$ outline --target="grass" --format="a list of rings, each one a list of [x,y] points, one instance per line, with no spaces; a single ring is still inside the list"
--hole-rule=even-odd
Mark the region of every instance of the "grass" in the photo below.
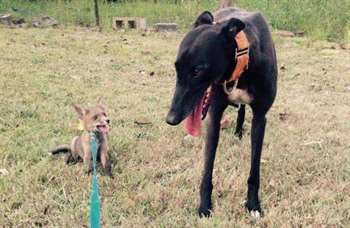
[[[99,176],[102,198],[102,218],[104,227],[245,227],[249,226],[272,227],[350,227],[350,157],[349,136],[350,132],[349,111],[350,101],[349,52],[339,48],[337,44],[324,42],[313,42],[306,39],[285,39],[275,38],[280,68],[278,97],[269,114],[262,159],[261,183],[261,197],[266,216],[257,221],[250,219],[243,207],[246,191],[246,182],[250,165],[250,135],[251,112],[247,112],[246,132],[241,142],[233,136],[233,127],[223,131],[217,155],[214,177],[214,216],[209,219],[198,219],[196,211],[203,156],[201,150],[201,138],[191,144],[182,144],[184,133],[182,127],[169,127],[164,121],[175,83],[173,64],[178,46],[183,34],[171,33],[97,32],[93,30],[79,27],[70,27],[63,29],[12,29],[0,28],[0,125],[0,169],[6,169],[9,173],[0,175],[0,224],[5,227],[27,227],[42,226],[49,227],[88,226],[89,198],[91,178],[84,174],[83,165],[65,166],[63,157],[52,158],[47,151],[59,143],[68,142],[76,132],[71,128],[78,120],[70,104],[77,102],[85,105],[95,104],[101,96],[109,109],[112,125],[110,136],[110,152],[114,161],[113,171],[115,179]],[[151,121],[150,125],[136,125],[136,120]],[[235,111],[231,109],[226,113],[232,118],[236,117]]]
[[[350,11],[345,9],[350,9],[350,1],[346,0],[329,1],[321,0],[311,0],[307,1],[301,0],[258,0],[236,0],[236,4],[243,8],[255,11],[261,11],[269,20],[274,29],[278,29],[296,31],[304,31],[307,35],[316,39],[335,41],[350,41]],[[117,3],[109,4],[105,1],[100,0],[100,13],[103,27],[109,31],[111,28],[111,18],[114,16],[139,16],[146,17],[149,25],[151,25],[156,22],[177,22],[182,30],[188,29],[193,22],[193,17],[206,9],[213,11],[217,9],[218,0],[190,1],[185,1],[180,4],[173,4],[174,1],[164,0],[160,0],[155,4],[151,1],[120,1]],[[0,0],[0,13],[5,12],[9,12],[21,17],[26,17],[29,21],[34,16],[41,14],[47,14],[57,19],[61,23],[67,25],[76,24],[86,26],[94,26],[93,0],[76,0],[72,1],[62,0],[51,1],[37,0],[30,1],[22,0]]]

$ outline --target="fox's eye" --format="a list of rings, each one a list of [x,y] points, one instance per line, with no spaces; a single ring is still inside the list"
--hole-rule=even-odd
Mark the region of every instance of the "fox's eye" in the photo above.
[[[95,120],[99,119],[98,118],[98,115],[94,115],[93,118]]]
[[[108,115],[104,112],[101,114],[106,117]]]

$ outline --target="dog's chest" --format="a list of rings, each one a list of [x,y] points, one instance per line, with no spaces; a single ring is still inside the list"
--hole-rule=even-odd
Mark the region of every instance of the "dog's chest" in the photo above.
[[[253,95],[248,89],[248,82],[245,74],[240,78],[236,80],[238,81],[234,83],[234,85],[228,88],[227,89],[226,85],[223,85],[225,93],[226,93],[228,101],[231,103],[236,104],[250,104],[253,100],[254,99]]]
[[[239,104],[250,104],[253,100],[253,95],[249,93],[247,89],[246,89],[234,88],[236,89],[232,89],[232,90],[228,95],[227,93],[227,98],[230,103]]]

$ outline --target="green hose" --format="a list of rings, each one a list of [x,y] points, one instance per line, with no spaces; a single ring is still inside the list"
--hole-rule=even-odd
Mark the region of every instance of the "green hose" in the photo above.
[[[92,172],[93,177],[92,182],[92,186],[90,198],[90,227],[93,228],[100,228],[100,209],[101,205],[99,193],[99,189],[96,171],[97,154],[99,143],[98,136],[97,138],[96,132],[92,132],[91,135],[90,140],[91,146],[91,150],[93,161],[93,174]]]

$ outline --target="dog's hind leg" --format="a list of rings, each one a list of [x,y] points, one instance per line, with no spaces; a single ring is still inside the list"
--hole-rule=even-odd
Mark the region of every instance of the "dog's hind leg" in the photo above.
[[[245,205],[249,212],[255,217],[260,217],[262,212],[258,195],[259,188],[260,182],[260,166],[261,154],[264,136],[265,130],[266,120],[265,115],[258,115],[253,113],[253,117],[251,131],[251,167],[249,176],[248,181],[248,185],[247,200]]]
[[[205,216],[207,217],[210,216],[210,210],[212,209],[211,196],[213,187],[212,182],[212,176],[215,157],[217,147],[219,139],[220,129],[220,122],[223,112],[227,106],[227,104],[217,104],[219,105],[212,104],[212,105],[209,111],[209,117],[207,133],[205,147],[204,152],[205,154],[204,167],[201,185],[200,188],[200,205],[198,211],[200,217]]]
[[[241,104],[238,111],[237,119],[236,124],[236,128],[234,134],[236,136],[240,139],[242,139],[243,131],[243,126],[245,118],[245,104]]]

